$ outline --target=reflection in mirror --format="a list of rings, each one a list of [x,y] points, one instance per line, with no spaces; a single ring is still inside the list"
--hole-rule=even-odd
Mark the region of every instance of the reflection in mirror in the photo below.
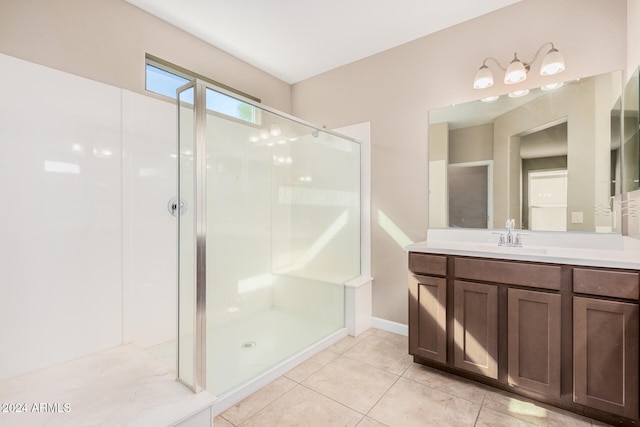
[[[623,163],[622,167],[623,171],[622,187],[623,207],[625,234],[640,239],[640,151],[639,118],[640,93],[639,88],[639,73],[637,68],[625,86],[623,97],[623,130],[622,134],[623,140],[622,153]]]
[[[472,102],[429,111],[429,227],[503,228],[507,219],[514,218],[517,228],[536,230],[604,232],[620,232],[620,105],[622,72],[614,72],[531,90],[525,96],[514,98],[505,95],[492,102]]]
[[[624,148],[623,147],[625,163],[624,164],[625,175],[623,192],[631,192],[640,188],[640,158],[639,135],[639,104],[638,71],[637,68],[625,87],[624,94],[624,120],[623,124]]]

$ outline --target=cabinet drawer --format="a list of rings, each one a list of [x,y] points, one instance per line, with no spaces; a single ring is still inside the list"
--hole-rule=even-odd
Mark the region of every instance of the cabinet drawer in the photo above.
[[[447,258],[446,256],[435,255],[416,253],[409,253],[409,267],[410,271],[417,273],[446,276]]]
[[[474,280],[509,284],[533,287],[547,289],[559,290],[561,281],[561,266],[532,264],[504,261],[490,261],[486,259],[460,258],[455,258],[455,277]]]
[[[612,271],[580,268],[574,268],[573,273],[573,291],[579,293],[638,300],[639,296],[639,274],[635,272]]]

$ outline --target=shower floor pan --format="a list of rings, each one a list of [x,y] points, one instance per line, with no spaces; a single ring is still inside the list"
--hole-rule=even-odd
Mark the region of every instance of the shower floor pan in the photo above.
[[[283,362],[337,332],[342,331],[333,342],[347,334],[342,327],[294,315],[274,309],[254,313],[237,320],[217,325],[209,325],[207,335],[207,390],[222,400],[228,395],[240,390],[253,380]],[[175,340],[149,349],[151,353],[162,359],[170,366],[175,366]],[[186,346],[192,344],[185,341]]]

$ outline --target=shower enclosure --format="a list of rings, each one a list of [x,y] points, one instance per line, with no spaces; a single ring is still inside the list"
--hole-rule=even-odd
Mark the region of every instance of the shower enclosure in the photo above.
[[[178,378],[196,391],[206,389],[219,396],[229,393],[312,345],[344,329],[344,283],[360,274],[360,145],[350,139],[319,129],[203,82],[196,80],[178,89],[178,202],[174,205],[178,212]]]

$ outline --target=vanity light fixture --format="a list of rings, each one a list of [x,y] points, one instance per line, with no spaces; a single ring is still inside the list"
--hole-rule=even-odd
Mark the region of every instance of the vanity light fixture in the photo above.
[[[474,89],[483,89],[492,86],[494,82],[493,75],[486,62],[491,61],[498,65],[501,70],[505,71],[504,80],[504,84],[514,84],[519,83],[525,80],[530,69],[530,65],[536,60],[538,56],[546,46],[551,46],[542,61],[540,72],[541,76],[555,75],[565,70],[565,64],[562,56],[552,42],[545,42],[537,51],[531,61],[527,62],[523,62],[517,57],[517,53],[514,53],[514,58],[506,68],[494,57],[486,57],[476,74],[473,85]]]

